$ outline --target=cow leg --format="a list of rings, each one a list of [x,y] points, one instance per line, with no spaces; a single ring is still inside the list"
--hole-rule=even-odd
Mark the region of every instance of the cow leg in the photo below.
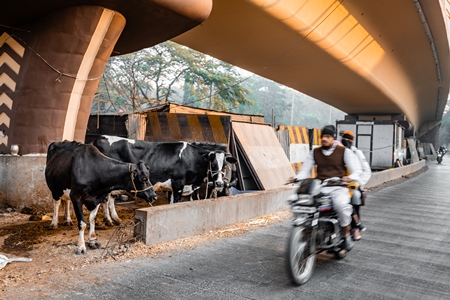
[[[89,248],[93,249],[97,249],[101,247],[100,242],[99,244],[95,233],[95,221],[100,205],[97,205],[95,209],[90,212],[89,219],[90,224],[89,231],[88,240],[88,244]]]
[[[182,191],[183,193],[184,182],[183,182],[180,180],[172,180],[173,199],[173,203],[177,203],[181,201]]]
[[[59,199],[54,201],[54,211],[51,224],[50,225],[50,229],[57,229],[58,225],[58,223],[59,207],[61,203],[61,199]]]
[[[112,219],[111,218],[109,207],[109,203],[111,200],[114,201],[113,197],[110,194],[107,195],[107,199],[104,203],[103,201],[102,206],[104,215],[104,219],[105,225],[109,226],[113,226],[114,224]]]
[[[104,221],[107,226],[113,226],[115,221],[116,224],[121,224],[122,222],[117,213],[115,209],[115,199],[109,194],[108,193],[107,199],[108,200],[103,203],[102,204],[104,212]]]
[[[72,221],[70,217],[70,202],[69,204],[70,198],[70,194],[69,196],[70,191],[69,189],[65,189],[63,194],[59,199],[54,201],[54,212],[52,217],[52,221],[50,225],[50,229],[57,229],[58,226],[59,210],[60,205],[62,204],[64,208],[64,218],[65,222],[64,225],[68,225],[72,226]]]
[[[79,196],[71,192],[70,195],[72,202],[75,214],[77,218],[79,234],[76,251],[75,250],[75,254],[79,255],[82,254],[86,254],[86,248],[84,238],[84,233],[86,226],[86,221],[84,217],[82,207],[81,200],[81,196]]]
[[[112,219],[117,225],[121,224],[122,222],[120,218],[117,213],[116,209],[115,208],[115,199],[111,197],[108,201],[109,212]]]
[[[79,236],[77,244],[77,248],[75,253],[78,255],[82,254],[86,254],[86,248],[84,238],[84,233],[86,226],[86,225],[85,221],[81,220],[78,225],[79,229]]]
[[[72,226],[73,224],[70,214],[70,207],[71,203],[70,200],[66,199],[66,200],[62,202],[64,206],[64,225],[67,226]]]
[[[199,193],[199,189],[197,186],[191,195],[190,201],[191,199],[191,201],[195,200],[199,200],[200,198]]]

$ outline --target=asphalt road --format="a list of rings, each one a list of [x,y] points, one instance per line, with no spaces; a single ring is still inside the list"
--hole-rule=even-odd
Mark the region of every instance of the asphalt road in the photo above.
[[[362,218],[368,229],[346,258],[339,261],[326,254],[319,255],[314,275],[308,283],[300,287],[291,285],[284,268],[284,250],[291,222],[285,221],[251,232],[239,237],[223,239],[199,246],[192,250],[184,250],[149,258],[132,260],[110,265],[103,265],[83,269],[84,277],[74,276],[69,280],[61,282],[58,289],[41,292],[46,294],[46,299],[247,299],[431,299],[450,299],[450,200],[449,194],[450,180],[450,156],[446,156],[442,165],[429,161],[429,170],[405,181],[370,192],[366,206],[362,208]]]

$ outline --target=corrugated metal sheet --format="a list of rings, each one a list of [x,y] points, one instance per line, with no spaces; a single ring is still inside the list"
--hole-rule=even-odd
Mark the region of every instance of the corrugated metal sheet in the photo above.
[[[288,158],[289,159],[290,159],[290,155],[289,151],[290,145],[289,131],[287,130],[277,130],[276,133],[278,139],[280,143],[280,144]]]
[[[305,161],[310,150],[309,139],[309,133],[307,127],[299,126],[290,126],[280,125],[278,130],[285,130],[289,132],[289,138],[290,142],[289,151],[289,159],[291,163],[293,170],[297,173],[300,169],[303,162]]]
[[[147,126],[145,140],[159,142],[175,142],[179,141],[196,142],[206,142],[224,144],[228,144],[230,133],[230,116],[212,115],[178,114],[170,113],[163,113],[147,112]]]
[[[284,185],[288,178],[295,175],[290,163],[280,144],[272,127],[265,125],[232,122],[232,127],[238,142],[244,151],[246,157],[249,162],[253,172],[264,189],[268,189],[280,187]]]
[[[404,161],[405,156],[404,141],[404,129],[395,121],[338,121],[338,130],[341,131],[349,130],[355,133],[355,146],[363,152],[367,159],[372,169],[382,169],[394,167],[397,161],[401,165]]]
[[[169,110],[170,113],[186,114],[207,115],[214,115],[229,116],[231,121],[246,122],[250,123],[265,124],[264,120],[264,116],[256,115],[250,115],[236,114],[224,112],[192,107],[180,105],[174,103],[170,103]]]
[[[98,136],[103,135],[109,135],[118,136],[126,138],[129,136],[127,131],[126,124],[128,117],[127,115],[120,116],[116,115],[91,115],[88,121],[87,130],[85,139],[85,143],[89,143],[94,141]]]
[[[320,138],[321,134],[321,130],[316,128],[312,128],[314,129],[309,129],[308,135],[309,133],[310,149],[312,149],[321,146],[321,140]]]
[[[372,168],[388,168],[393,166],[394,162],[394,156],[395,134],[395,129],[393,124],[383,125],[377,125],[373,127],[372,144],[373,142],[372,155]]]

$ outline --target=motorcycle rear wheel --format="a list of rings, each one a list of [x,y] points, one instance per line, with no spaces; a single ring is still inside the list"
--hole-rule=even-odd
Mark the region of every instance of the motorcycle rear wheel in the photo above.
[[[307,234],[307,230],[302,226],[294,226],[289,237],[285,257],[287,272],[293,283],[301,285],[307,282],[311,277],[313,273],[315,265],[316,256],[315,249],[316,251],[315,238],[312,234]]]

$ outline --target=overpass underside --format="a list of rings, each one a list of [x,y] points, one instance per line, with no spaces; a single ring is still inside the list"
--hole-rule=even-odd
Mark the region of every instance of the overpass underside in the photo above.
[[[165,41],[202,23],[209,15],[212,5],[212,0],[138,0],[118,1],[98,0],[85,1],[81,0],[43,0],[39,1],[19,0],[13,1],[3,1],[0,10],[0,154],[9,154],[12,145],[19,145],[19,154],[46,153],[48,145],[53,141],[72,140],[84,142],[93,98],[109,56],[124,54],[140,50]]]
[[[417,137],[439,125],[447,100],[450,78],[449,43],[447,33],[446,1],[432,0],[403,0],[399,1],[385,0],[370,1],[352,0],[295,0],[214,0],[212,13],[203,24],[173,39],[174,41],[295,89],[362,119],[372,119],[380,116],[404,114],[408,122],[413,124]]]
[[[361,118],[375,118],[403,114],[414,127],[419,136],[435,128],[440,122],[449,91],[450,73],[449,45],[447,31],[449,4],[444,0],[201,0],[133,0],[125,1],[91,0],[88,5],[83,0],[44,0],[40,1],[8,0],[0,8],[0,154],[9,154],[12,145],[19,145],[19,154],[45,153],[49,143],[66,139],[84,141],[89,113],[95,91],[107,60],[110,56],[130,53],[170,39],[300,91]]]

